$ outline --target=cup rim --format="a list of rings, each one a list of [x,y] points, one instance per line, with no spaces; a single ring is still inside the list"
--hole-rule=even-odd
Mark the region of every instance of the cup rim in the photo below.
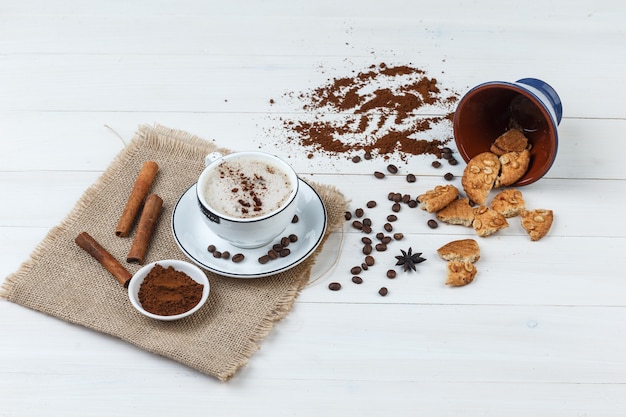
[[[299,178],[293,167],[281,158],[271,153],[260,151],[248,150],[250,151],[237,151],[223,155],[217,158],[204,168],[198,179],[196,186],[196,196],[201,209],[206,210],[215,216],[221,219],[237,223],[252,223],[261,221],[275,216],[279,214],[289,207],[296,199],[299,189]],[[225,160],[238,157],[246,156],[247,155],[261,156],[281,165],[289,176],[293,184],[291,192],[289,196],[281,206],[277,209],[264,215],[244,218],[230,216],[219,211],[207,203],[201,192],[202,186],[204,184],[203,180],[208,174],[211,167]]]

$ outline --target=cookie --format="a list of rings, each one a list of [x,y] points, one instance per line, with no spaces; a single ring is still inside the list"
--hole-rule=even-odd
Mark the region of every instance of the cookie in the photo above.
[[[480,205],[484,204],[490,191],[493,187],[500,170],[500,162],[497,156],[490,152],[484,152],[472,158],[468,163],[464,170],[462,178],[462,186],[467,196],[474,202]]]
[[[539,240],[547,234],[550,229],[553,222],[553,211],[545,209],[538,209],[530,211],[528,210],[523,210],[520,215],[521,219],[522,227],[526,230],[530,237],[531,241],[535,241]]]
[[[510,226],[504,216],[496,211],[486,206],[475,207],[474,210],[475,218],[472,225],[478,236],[485,237],[493,234],[500,230]]]
[[[520,152],[508,152],[499,157],[501,168],[500,174],[498,176],[494,185],[495,188],[501,188],[513,184],[521,178],[526,172],[530,163],[530,153],[527,149]]]
[[[490,148],[491,152],[499,156],[503,155],[509,152],[521,152],[528,148],[528,140],[520,130],[516,129],[510,129],[495,140]]]
[[[478,243],[473,239],[465,239],[459,240],[452,241],[444,245],[437,250],[438,255],[443,259],[448,261],[467,262],[476,262],[480,257],[480,249]]]
[[[500,192],[491,200],[491,208],[504,216],[504,217],[509,218],[517,216],[525,209],[525,204],[521,191],[511,188]]]
[[[458,287],[467,285],[471,283],[474,279],[477,273],[477,270],[473,263],[469,262],[462,262],[452,261],[447,263],[447,267],[448,275],[447,273],[446,285]]]
[[[444,186],[439,185],[423,194],[419,195],[417,198],[420,208],[430,213],[438,211],[449,205],[453,201],[457,199],[459,191],[455,186],[449,184]]]
[[[441,221],[450,224],[461,225],[471,227],[474,217],[474,212],[469,202],[469,198],[458,198],[442,209],[437,212],[436,217]]]

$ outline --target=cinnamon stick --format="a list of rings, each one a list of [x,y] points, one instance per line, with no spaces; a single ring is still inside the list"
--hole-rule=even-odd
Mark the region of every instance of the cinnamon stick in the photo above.
[[[138,175],[133,188],[122,213],[115,231],[115,235],[122,237],[128,236],[131,230],[136,217],[147,194],[150,189],[158,171],[158,164],[153,161],[146,161],[143,165]]]
[[[120,284],[127,288],[131,278],[132,278],[132,274],[129,272],[104,248],[92,237],[86,232],[81,232],[75,239],[76,244],[84,250],[95,259],[109,272],[113,275]]]
[[[163,205],[163,201],[157,194],[150,194],[146,199],[137,228],[135,236],[127,257],[127,262],[143,264],[146,253],[155,227]]]

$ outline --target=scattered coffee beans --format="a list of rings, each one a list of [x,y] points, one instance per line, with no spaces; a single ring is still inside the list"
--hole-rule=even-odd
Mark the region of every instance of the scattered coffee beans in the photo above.
[[[337,291],[341,289],[341,284],[337,282],[333,282],[328,285],[328,288],[333,291]]]
[[[359,163],[361,161],[361,157],[359,156],[355,156],[352,158],[352,162],[355,163]]]
[[[398,171],[398,170],[397,166],[393,165],[394,164],[389,164],[387,167],[387,171],[392,174],[396,174]]]
[[[376,201],[372,201],[374,200],[367,202],[366,206],[369,208],[372,208],[376,207],[377,204]]]
[[[392,279],[396,277],[396,271],[392,269],[391,269],[386,272],[387,279],[388,278]]]
[[[454,175],[451,173],[449,172],[445,174],[444,177],[445,180],[450,181],[454,179]]]
[[[379,171],[375,171],[374,174],[375,178],[380,179],[381,179],[385,178],[385,174]]]
[[[442,164],[438,161],[436,160],[431,163],[431,164],[432,167],[436,168],[440,168]]]
[[[236,253],[238,254],[233,255],[232,260],[232,262],[238,263],[243,261],[245,258],[244,254],[240,253]]]
[[[392,211],[397,213],[398,212],[402,209],[401,208],[400,204],[396,202],[392,206]]]
[[[385,223],[384,228],[387,232],[391,232],[393,230],[393,226],[389,223]]]
[[[207,249],[208,252],[212,253],[216,250],[216,246],[212,244],[208,246]]]
[[[344,214],[344,217],[346,221],[347,221],[351,220],[352,216],[352,214],[348,211],[347,210]]]
[[[359,276],[353,276],[352,278],[352,282],[356,284],[361,284],[363,283],[363,279]]]
[[[368,244],[364,245],[362,250],[363,254],[368,255],[372,253],[373,248],[371,244]]]
[[[362,237],[361,239],[362,243],[367,244],[371,244],[372,242],[372,240],[368,237]]]
[[[429,219],[427,223],[428,226],[432,229],[436,229],[438,226],[438,222],[433,219]]]
[[[352,275],[357,275],[361,273],[362,272],[362,268],[359,266],[353,266],[350,271]]]
[[[416,176],[413,174],[407,174],[406,178],[407,182],[412,183],[416,182]]]
[[[368,266],[373,266],[375,262],[375,258],[370,255],[369,255],[365,257],[365,264]]]
[[[404,236],[402,233],[395,233],[393,236],[394,239],[397,240],[402,240]]]
[[[388,289],[385,287],[381,287],[379,290],[379,294],[382,296],[386,296],[388,293]]]
[[[387,217],[387,221],[390,222],[395,222],[398,218],[397,216],[392,214],[393,215],[388,215]]]
[[[355,216],[359,218],[363,217],[364,213],[364,210],[361,208],[357,208],[355,211]]]
[[[292,219],[292,223],[297,223],[299,221],[299,217],[296,215],[294,215]]]
[[[223,253],[222,251],[221,258],[224,259],[230,259],[230,252],[228,251],[224,251]]]

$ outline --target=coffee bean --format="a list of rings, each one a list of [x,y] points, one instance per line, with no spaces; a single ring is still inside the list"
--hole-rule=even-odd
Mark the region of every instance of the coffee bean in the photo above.
[[[292,219],[291,223],[297,223],[299,221],[299,217],[296,215],[294,215]]]
[[[371,253],[373,249],[372,245],[368,244],[364,245],[362,250],[363,254],[367,255],[371,254]]]
[[[402,197],[402,202],[406,204],[407,203],[411,200],[411,196],[408,194],[404,194]]]
[[[362,268],[359,266],[353,266],[350,271],[352,274],[353,275],[357,275],[361,273],[362,272]]]
[[[418,206],[418,202],[417,201],[412,199],[413,200],[410,200],[407,204],[410,208],[414,208]]]
[[[272,259],[277,259],[279,256],[279,251],[278,251],[274,249],[270,249],[267,253],[267,257],[268,256]]]
[[[393,236],[394,239],[397,240],[402,240],[404,236],[402,233],[395,233]]]
[[[216,258],[221,258],[222,255],[220,251],[216,250],[213,253],[213,257]]]
[[[372,232],[372,230],[371,226],[363,226],[363,230],[362,228],[363,233],[364,233],[368,234]]]
[[[429,221],[428,219],[427,225],[432,229],[434,229],[438,227],[438,223],[434,219],[430,219]]]
[[[372,156],[371,152],[367,151],[364,154],[364,159],[369,160],[373,159],[372,158]]]
[[[355,216],[359,218],[361,218],[364,214],[364,210],[361,208],[357,208],[355,211]]]
[[[290,255],[290,249],[286,248],[284,248],[279,252],[281,258],[282,257],[286,257]]]
[[[224,259],[229,259],[230,257],[230,252],[228,251],[224,251],[223,253],[222,251],[221,258]]]
[[[297,242],[298,240],[298,236],[294,234],[290,234],[288,237],[290,241],[290,242],[294,243],[292,242]]]
[[[399,212],[401,209],[401,207],[399,203],[394,203],[392,206],[392,211],[395,212]]]
[[[451,173],[449,172],[444,175],[444,179],[450,181],[454,179],[454,175]]]
[[[276,251],[276,252],[280,252],[280,250],[284,247],[279,243],[272,245],[272,249]]]
[[[394,165],[393,164],[389,164],[387,167],[387,171],[393,174],[396,174],[398,172],[398,168]]]
[[[244,254],[240,253],[236,253],[238,254],[233,255],[232,259],[231,257],[232,262],[238,263],[243,261],[245,258]]]
[[[377,171],[375,173],[374,171],[374,175],[377,179],[381,179],[385,178],[385,174],[381,172]]]
[[[363,262],[361,265],[361,267],[363,271],[367,271],[369,267],[368,266],[367,264]]]
[[[364,221],[362,222],[364,226],[372,227],[370,226],[372,226],[372,220],[370,218],[366,218],[362,220]]]
[[[374,200],[367,202],[366,206],[369,208],[372,208],[376,207],[377,204],[376,201],[372,201]]]
[[[207,249],[208,252],[212,253],[216,250],[216,246],[211,244],[211,245],[208,246]]]
[[[390,192],[387,197],[389,199],[387,200],[393,201],[395,196],[395,193],[394,192]]]
[[[333,291],[337,291],[341,289],[341,284],[337,282],[333,282],[328,285],[328,288]]]
[[[280,242],[281,246],[286,247],[290,244],[291,241],[290,241],[289,237],[282,237]]]
[[[348,211],[347,210],[344,214],[344,217],[346,221],[347,221],[351,220],[352,216],[352,214]]]
[[[397,216],[392,214],[393,215],[388,215],[386,219],[390,222],[394,222],[398,219]]]
[[[386,245],[389,244],[392,240],[392,238],[388,236],[384,236],[381,240],[381,244],[382,243]]]
[[[271,260],[271,259],[268,255],[264,255],[258,258],[258,262],[262,264],[265,264]]]
[[[388,293],[388,289],[385,287],[381,287],[379,290],[379,294],[382,296],[386,296]]]
[[[368,237],[362,237],[361,239],[362,243],[367,244],[371,244],[372,242],[372,240]]]
[[[385,233],[379,232],[376,234],[376,238],[380,240],[384,238],[385,235],[383,234]]]
[[[398,203],[402,201],[402,194],[400,193],[394,193],[393,200],[394,202]]]
[[[359,276],[353,276],[352,278],[352,282],[356,284],[361,284],[363,283],[363,279]]]
[[[406,178],[407,182],[412,183],[416,182],[416,177],[415,175],[410,173],[411,174],[407,174]]]
[[[387,232],[391,232],[393,230],[393,226],[389,223],[385,223],[383,227]]]
[[[435,160],[431,164],[431,166],[435,168],[439,168],[441,167],[441,163],[440,162]]]
[[[352,158],[352,162],[355,163],[357,163],[361,161],[361,157],[359,156],[355,156]]]
[[[450,159],[452,157],[451,153],[442,153],[442,158],[448,160],[446,159]]]
[[[458,164],[458,160],[452,157],[448,160],[449,165],[453,165],[454,166]]]
[[[396,276],[397,275],[395,270],[391,269],[389,269],[386,273],[387,278],[392,279],[394,279]]]
[[[369,256],[369,255],[365,257],[365,264],[368,266],[373,266],[375,262],[375,258],[373,256]]]
[[[443,147],[442,149],[442,153],[451,154],[453,152],[451,148],[447,147]]]
[[[376,245],[375,248],[378,252],[382,252],[387,250],[387,246],[385,244],[381,243],[380,243]]]
[[[361,230],[363,229],[363,223],[360,221],[355,220],[355,221],[352,222],[352,226],[356,229]]]

